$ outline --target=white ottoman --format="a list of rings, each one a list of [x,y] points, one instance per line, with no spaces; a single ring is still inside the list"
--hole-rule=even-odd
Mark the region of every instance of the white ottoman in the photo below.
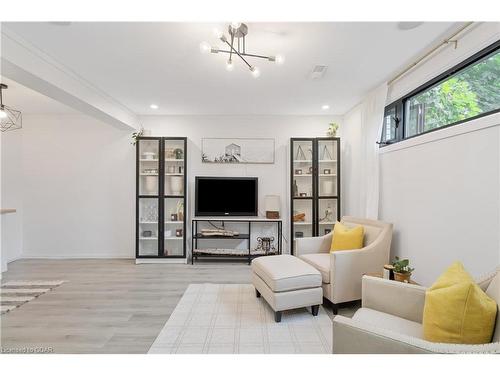
[[[275,321],[280,323],[281,319],[282,311],[297,308],[311,306],[312,314],[316,316],[319,310],[319,306],[322,302],[323,295],[321,274],[315,268],[296,257],[289,255],[277,255],[273,256],[264,256],[254,259],[251,264],[252,274],[252,281],[255,288],[257,299],[262,295],[275,312]]]

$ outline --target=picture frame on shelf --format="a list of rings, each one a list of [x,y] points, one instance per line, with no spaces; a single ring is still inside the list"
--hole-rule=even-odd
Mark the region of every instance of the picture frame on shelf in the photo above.
[[[295,174],[298,175],[302,175],[303,173],[302,169],[295,169]]]
[[[323,170],[323,174],[328,175],[332,174],[331,173],[331,169],[327,168]]]
[[[308,194],[304,192],[300,192],[302,193],[299,193],[299,197],[307,197],[308,195]]]
[[[327,234],[331,233],[332,230],[329,228],[325,228],[324,230],[324,234],[327,235]]]
[[[296,231],[298,232],[295,232],[295,238],[302,238],[304,237],[304,233],[300,231]]]
[[[309,168],[307,172],[307,174],[313,174],[313,167],[312,166],[310,167]]]

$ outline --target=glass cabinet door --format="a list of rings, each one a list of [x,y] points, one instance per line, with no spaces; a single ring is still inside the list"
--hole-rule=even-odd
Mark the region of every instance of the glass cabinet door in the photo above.
[[[170,139],[164,141],[165,163],[165,172],[164,195],[167,196],[173,196],[184,197],[184,164],[185,166],[184,159],[186,153],[184,139]]]
[[[314,181],[313,144],[313,140],[294,140],[292,143],[292,169],[293,181],[291,189],[293,209],[292,224],[292,230],[293,238],[310,237],[314,235],[313,210]]]
[[[317,210],[317,235],[320,236],[327,234],[333,229],[333,226],[338,218],[338,162],[337,158],[339,145],[338,140],[326,139],[319,139],[316,150],[316,157],[318,162],[317,167],[317,189],[318,193]]]
[[[160,144],[158,139],[140,139],[138,142],[138,151],[139,165],[138,163],[139,193],[140,196],[158,196],[159,188],[159,152]]]
[[[163,248],[164,253],[163,256],[184,256],[184,239],[185,235],[184,230],[184,198],[165,198],[164,213],[165,222],[164,223],[164,244]]]
[[[158,256],[159,250],[158,242],[159,234],[159,198],[139,198],[138,207],[138,256]]]
[[[338,145],[335,140],[318,140],[317,154],[318,166],[318,198],[328,198],[337,197],[337,149]]]

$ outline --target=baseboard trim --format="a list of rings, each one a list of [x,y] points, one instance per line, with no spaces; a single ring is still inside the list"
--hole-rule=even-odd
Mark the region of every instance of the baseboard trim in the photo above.
[[[185,258],[162,259],[156,259],[150,258],[152,259],[145,258],[135,259],[136,264],[187,264],[187,259]]]
[[[100,255],[90,254],[80,254],[68,256],[43,255],[36,255],[26,254],[18,259],[43,259],[62,260],[91,259],[133,259],[136,257],[128,255],[120,255],[104,254]]]

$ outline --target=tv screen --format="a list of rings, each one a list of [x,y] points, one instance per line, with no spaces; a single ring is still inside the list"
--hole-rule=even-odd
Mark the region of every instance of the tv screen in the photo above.
[[[196,177],[195,184],[195,216],[257,216],[258,208],[258,179],[255,177]]]

